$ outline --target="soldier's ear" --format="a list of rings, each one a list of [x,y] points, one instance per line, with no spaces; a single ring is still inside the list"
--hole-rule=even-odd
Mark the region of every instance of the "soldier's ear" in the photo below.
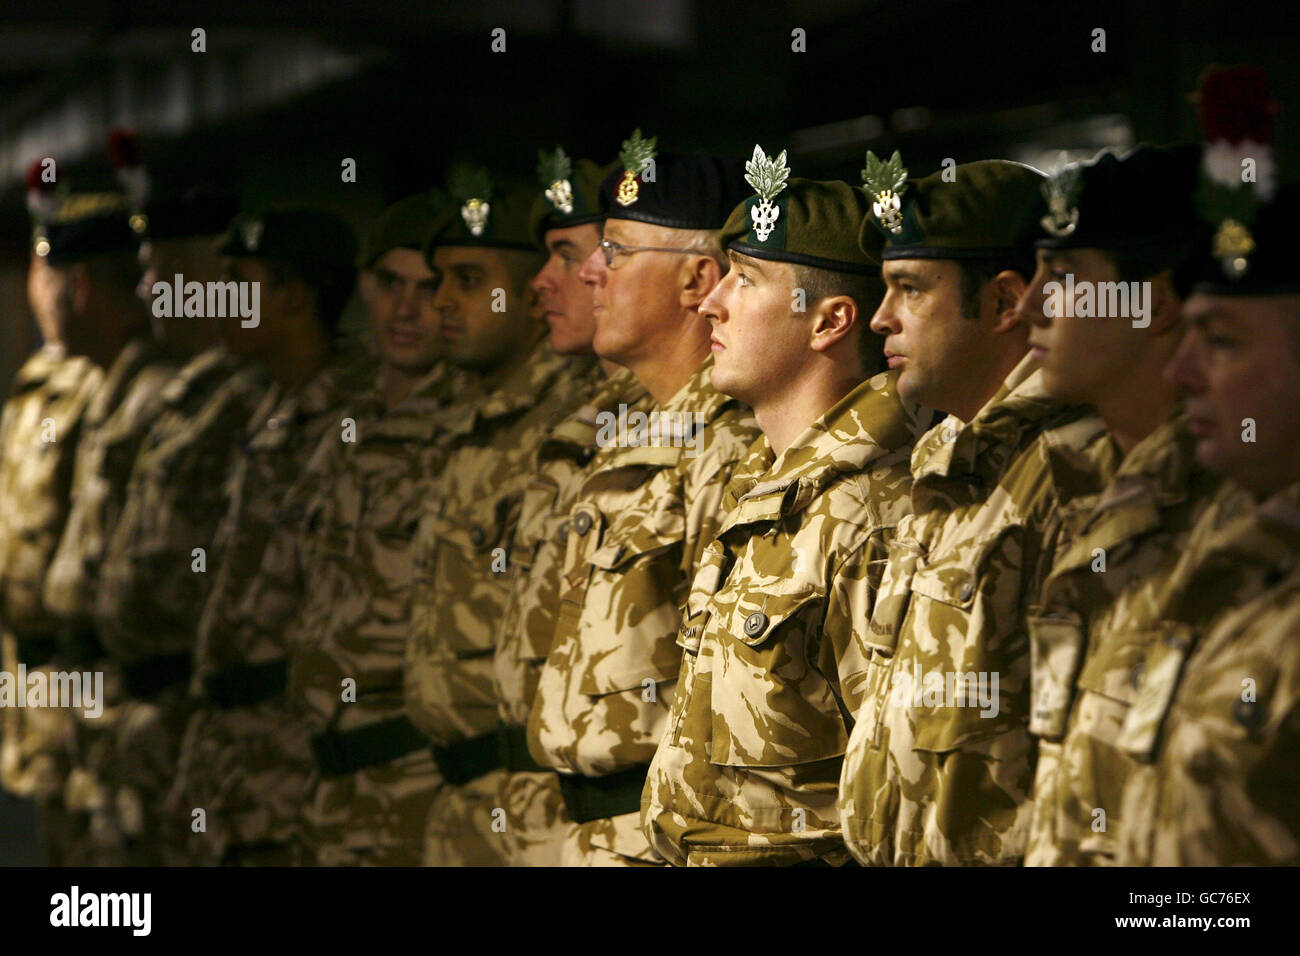
[[[1160,335],[1181,327],[1181,299],[1175,291],[1172,269],[1166,269],[1150,278],[1151,300],[1148,305],[1151,324],[1150,329],[1152,334]]]
[[[825,352],[843,341],[850,341],[855,351],[857,349],[856,338],[859,318],[857,304],[853,298],[842,294],[825,298],[815,304],[812,313],[809,347],[814,351]]]
[[[1025,278],[1016,271],[1008,269],[997,274],[991,282],[995,311],[993,331],[999,333],[1009,332],[1021,324],[1024,316],[1019,309],[1019,304],[1028,286]]]
[[[705,254],[693,254],[687,257],[679,274],[682,287],[680,301],[683,308],[696,309],[723,278],[724,270],[717,260]]]
[[[77,262],[72,265],[68,271],[68,277],[71,288],[71,300],[74,310],[78,314],[83,314],[90,308],[93,289],[93,285],[88,267],[84,262]]]

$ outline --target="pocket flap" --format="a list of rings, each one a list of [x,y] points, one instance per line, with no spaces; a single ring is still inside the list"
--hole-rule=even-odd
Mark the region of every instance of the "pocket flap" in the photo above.
[[[1026,621],[1030,638],[1032,703],[1030,722],[1030,733],[1055,740],[1064,734],[1073,695],[1073,684],[1085,640],[1082,623],[1077,617],[1029,615]]]

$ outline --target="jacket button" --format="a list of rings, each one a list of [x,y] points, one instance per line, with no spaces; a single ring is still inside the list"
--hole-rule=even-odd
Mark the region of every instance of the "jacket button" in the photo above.
[[[1254,732],[1264,721],[1264,709],[1258,700],[1246,700],[1238,699],[1235,703],[1233,708],[1234,716],[1239,723],[1249,731]]]
[[[972,597],[974,591],[973,586],[969,582],[961,588],[960,595],[960,599],[964,602],[968,600]]]
[[[561,543],[566,543],[571,526],[569,521],[567,520],[561,523],[558,529],[557,536]]]
[[[577,534],[584,535],[592,528],[592,517],[586,512],[580,512],[573,520],[573,527]]]
[[[1144,661],[1138,661],[1132,668],[1130,676],[1130,684],[1135,690],[1140,686],[1145,669]]]
[[[768,618],[766,614],[761,611],[755,611],[748,616],[744,623],[744,631],[747,637],[755,637],[761,634],[766,628],[768,624]]]
[[[486,535],[483,529],[479,526],[474,526],[471,530],[469,535],[472,545],[477,548],[481,548],[486,540]]]

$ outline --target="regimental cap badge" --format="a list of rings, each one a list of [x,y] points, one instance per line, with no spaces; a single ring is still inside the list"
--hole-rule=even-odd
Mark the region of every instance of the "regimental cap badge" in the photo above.
[[[639,195],[639,183],[637,178],[653,160],[656,155],[657,137],[643,138],[639,128],[621,144],[620,160],[624,168],[624,174],[616,194],[616,200],[623,206],[629,206],[636,202]]]
[[[905,191],[908,172],[902,165],[900,153],[896,150],[888,161],[882,161],[869,149],[866,155],[866,164],[861,174],[865,189],[873,200],[873,213],[882,227],[893,235],[901,234],[903,227],[901,197]]]
[[[260,245],[264,231],[264,222],[259,218],[249,218],[240,223],[240,235],[247,252],[256,253]]]
[[[571,181],[572,161],[558,145],[554,152],[549,154],[543,150],[539,150],[538,172],[539,180],[544,189],[544,196],[554,209],[566,216],[572,215],[574,207],[574,195]]]
[[[760,201],[752,206],[749,211],[755,235],[759,242],[766,242],[771,235],[780,216],[780,209],[774,202],[778,194],[785,189],[790,171],[786,164],[787,153],[783,149],[775,159],[771,159],[765,154],[760,145],[756,144],[751,159],[745,163],[745,180],[755,191]]]
[[[1078,165],[1072,164],[1063,167],[1043,182],[1041,190],[1048,207],[1048,213],[1040,219],[1040,225],[1050,235],[1058,239],[1068,237],[1076,231],[1079,219],[1077,204],[1082,182],[1082,170]]]
[[[454,198],[460,203],[460,214],[469,232],[475,237],[480,237],[486,229],[491,211],[490,200],[492,192],[492,181],[486,169],[459,165],[452,173],[450,179],[450,188]]]

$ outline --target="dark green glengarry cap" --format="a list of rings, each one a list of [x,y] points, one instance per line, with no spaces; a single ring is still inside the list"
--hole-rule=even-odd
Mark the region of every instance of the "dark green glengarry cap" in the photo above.
[[[958,165],[910,183],[897,152],[885,163],[869,151],[862,179],[873,209],[860,225],[859,242],[861,250],[872,261],[909,258],[980,259],[1011,257],[1024,254],[1030,216],[1034,211],[1043,177],[1040,171],[1020,163],[1002,160],[987,160]]]
[[[721,247],[760,259],[787,262],[835,271],[865,274],[876,274],[879,267],[864,256],[858,244],[858,232],[864,216],[870,214],[870,204],[862,190],[840,181],[822,182],[796,178],[789,181],[785,150],[771,160],[757,144],[751,159],[746,165],[746,179],[756,194],[734,208],[720,235]]]
[[[266,259],[284,262],[303,276],[315,276],[327,269],[352,271],[356,253],[356,242],[351,228],[340,218],[322,210],[298,207],[272,208],[261,214],[241,213],[234,218],[218,243],[217,251],[220,255]]]
[[[585,159],[572,160],[558,146],[554,152],[539,151],[538,176],[541,191],[534,201],[530,216],[530,231],[535,244],[541,248],[545,248],[545,234],[546,230],[603,222],[605,215],[600,203],[600,189],[602,181],[614,168],[613,164],[602,168],[592,161]]]
[[[1200,151],[1194,146],[1156,147],[1142,145],[1120,156],[1108,151],[1088,162],[1068,165],[1043,181],[1035,222],[1035,247],[1050,250],[1081,248],[1118,249],[1162,243],[1191,241],[1202,229],[1193,200]]]
[[[71,193],[56,200],[48,217],[37,225],[33,233],[33,253],[43,258],[52,266],[68,264],[99,254],[136,251],[141,237],[130,225],[131,211],[126,197],[117,193]]]
[[[498,187],[484,168],[461,165],[454,169],[449,179],[450,205],[438,218],[424,244],[425,259],[432,259],[432,249],[439,246],[484,247],[536,251],[529,227],[533,196],[530,190],[518,187]]]
[[[1193,280],[1192,291],[1214,295],[1241,296],[1290,295],[1300,294],[1300,245],[1296,225],[1300,216],[1300,184],[1279,187],[1269,201],[1260,203],[1250,226],[1223,226],[1231,220],[1224,220],[1218,229],[1202,243]]]
[[[382,256],[393,249],[408,248],[421,253],[431,232],[449,206],[449,200],[443,191],[436,188],[403,198],[389,206],[370,223],[364,232],[357,264],[359,268],[369,268]]]

